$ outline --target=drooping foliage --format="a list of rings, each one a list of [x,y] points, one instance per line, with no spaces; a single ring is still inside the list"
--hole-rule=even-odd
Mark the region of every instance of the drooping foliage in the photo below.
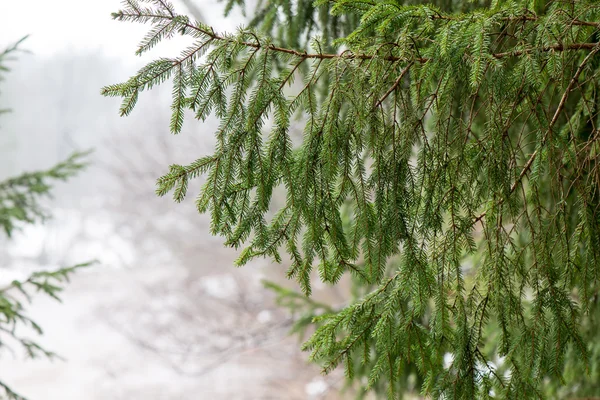
[[[25,308],[36,293],[42,293],[60,301],[59,295],[72,273],[92,263],[85,263],[52,271],[43,270],[32,273],[27,279],[8,282],[0,279],[0,357],[7,350],[11,349],[15,357],[15,350],[22,350],[27,357],[33,358],[44,357],[53,358],[58,356],[41,346],[31,338],[31,333],[43,334],[42,327],[29,317]],[[42,198],[50,196],[53,182],[65,180],[80,171],[85,165],[83,158],[87,153],[75,153],[66,160],[47,170],[26,173],[0,181],[0,225],[3,234],[10,238],[13,233],[19,230],[26,224],[31,224],[42,221],[50,216],[42,204]],[[13,55],[19,51],[23,39],[0,53],[0,81],[4,78],[2,74],[9,71],[7,63]],[[0,399],[15,400],[26,400],[2,380],[2,375],[0,371]]]
[[[181,201],[196,177],[207,176],[196,202],[199,212],[211,213],[211,233],[225,237],[229,246],[242,249],[238,266],[256,257],[289,258],[288,277],[296,279],[305,295],[310,296],[314,269],[323,282],[334,284],[347,272],[365,289],[355,302],[341,309],[321,308],[313,322],[318,328],[304,346],[327,373],[343,363],[351,383],[388,392],[390,399],[401,395],[407,386],[407,373],[417,376],[420,393],[437,398],[538,398],[585,389],[578,383],[600,381],[594,329],[597,324],[600,257],[600,191],[598,98],[600,3],[591,0],[549,1],[462,1],[340,0],[311,2],[278,0],[260,2],[250,28],[226,34],[177,13],[171,4],[161,0],[125,1],[114,19],[152,24],[137,53],[142,53],[175,34],[187,35],[193,43],[178,58],[158,58],[124,83],[104,87],[103,95],[123,97],[121,115],[132,112],[140,93],[168,80],[173,82],[171,132],[179,133],[188,109],[202,122],[212,115],[218,119],[216,151],[188,165],[174,165],[157,183],[157,193]],[[305,127],[301,143],[295,146],[289,134],[293,123]],[[273,210],[273,192],[284,189],[286,204]],[[298,298],[280,290],[280,300]]]

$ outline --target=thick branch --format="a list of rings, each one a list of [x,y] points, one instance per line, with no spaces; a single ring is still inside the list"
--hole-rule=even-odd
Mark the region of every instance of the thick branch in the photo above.
[[[496,53],[492,56],[498,59],[502,58],[519,56],[524,54],[528,54],[536,51],[543,52],[556,51],[579,50],[585,49],[586,50],[591,50],[597,47],[598,43],[572,43],[574,44],[567,45],[559,44],[550,46],[546,46],[542,48],[536,48],[526,49],[509,52]]]
[[[210,27],[210,30],[200,26],[182,22],[181,26],[187,29],[194,30],[214,40],[238,44],[247,47],[255,49],[266,49],[270,51],[288,54],[307,59],[330,59],[341,58],[363,60],[367,60],[377,58],[388,61],[407,61],[407,57],[390,56],[392,55],[379,57],[375,54],[354,53],[348,50],[341,53],[309,53],[288,48],[272,45],[264,46],[257,39],[257,42],[241,41],[223,36],[216,33]],[[536,52],[579,50],[585,49],[590,50],[596,47],[599,43],[574,43],[569,45],[557,44],[540,48],[536,47],[508,52],[493,53],[492,56],[498,59],[509,57],[513,57]],[[128,13],[121,11],[113,14],[113,19],[140,18],[145,18],[166,19],[171,21],[175,18],[167,15],[135,13]],[[421,58],[414,58],[414,61],[425,63],[431,59],[419,57]]]

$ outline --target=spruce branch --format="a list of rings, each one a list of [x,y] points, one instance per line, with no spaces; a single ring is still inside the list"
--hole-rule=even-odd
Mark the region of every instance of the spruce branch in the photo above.
[[[146,20],[167,20],[171,22],[177,22],[180,27],[192,30],[215,41],[221,41],[246,47],[256,49],[262,49],[295,56],[307,59],[333,59],[340,58],[353,60],[369,60],[375,58],[379,58],[384,60],[393,62],[402,61],[407,61],[406,57],[391,56],[387,55],[381,56],[377,54],[356,53],[349,51],[345,51],[339,54],[335,53],[309,53],[288,48],[278,46],[271,44],[264,46],[257,40],[256,42],[242,41],[238,40],[215,33],[213,29],[199,23],[193,24],[177,19],[178,15],[166,15],[159,13],[128,13],[124,11],[120,11],[112,14],[113,19],[122,21],[131,20],[143,22]],[[501,52],[492,54],[493,57],[498,59],[510,57],[515,57],[534,52],[544,52],[555,51],[560,52],[574,50],[592,50],[598,43],[573,43],[568,45],[558,44],[536,48],[524,49],[505,52]],[[422,63],[429,61],[429,58],[417,57],[415,60]]]
[[[546,144],[547,140],[559,118],[565,105],[569,94],[577,82],[585,67],[592,58],[600,49],[599,44],[596,44],[586,56],[579,66],[575,73],[571,79],[561,98],[557,108],[554,113],[546,132],[540,143],[540,146],[531,155],[523,167],[517,178],[510,187],[508,195],[510,196],[517,188],[519,184],[529,171],[538,154],[540,148]],[[482,220],[486,216],[487,210],[475,218],[476,223]],[[499,201],[498,205],[501,205],[505,201],[505,197]]]
[[[287,254],[288,277],[296,280],[304,296],[311,296],[313,279],[335,285],[347,271],[356,290],[353,301],[314,316],[320,307],[282,290],[276,292],[289,306],[306,310],[298,323],[306,329],[309,315],[316,329],[303,347],[328,372],[343,363],[349,380],[392,397],[407,387],[406,370],[414,371],[421,393],[437,398],[484,398],[494,391],[499,397],[542,396],[550,378],[561,378],[566,361],[575,350],[582,370],[593,361],[582,329],[600,268],[600,196],[594,184],[599,181],[597,138],[598,11],[591,2],[553,3],[543,10],[520,1],[481,10],[481,3],[445,2],[439,7],[385,1],[319,1],[311,11],[286,9],[286,0],[268,0],[252,23],[255,29],[223,34],[155,3],[155,9],[132,6],[114,15],[118,19],[154,23],[150,42],[167,23],[198,41],[178,58],[151,64],[125,83],[105,88],[105,94],[125,97],[127,113],[138,93],[172,78],[174,82],[172,133],[179,132],[183,108],[192,109],[201,121],[213,114],[219,121],[214,152],[187,166],[175,165],[156,182],[159,196],[173,191],[174,201],[181,201],[196,177],[207,174],[195,206],[211,216],[211,233],[223,236],[227,245],[242,249],[236,266],[262,256],[281,263]],[[291,34],[316,30],[297,13],[319,10],[323,37],[312,40],[310,48]],[[303,128],[302,140],[292,140],[290,131],[296,119]],[[505,367],[496,371],[489,360],[506,356]],[[453,357],[449,367],[441,361],[448,353]],[[287,85],[299,77],[303,82],[299,86]],[[284,195],[276,202],[273,195],[280,190]],[[279,28],[275,41],[267,35]]]

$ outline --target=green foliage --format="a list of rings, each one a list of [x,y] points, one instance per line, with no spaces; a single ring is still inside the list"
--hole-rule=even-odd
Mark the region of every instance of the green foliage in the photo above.
[[[39,271],[34,273],[27,279],[23,281],[14,280],[9,286],[0,289],[0,351],[4,347],[8,347],[12,342],[22,347],[26,355],[30,358],[46,357],[52,359],[58,357],[58,355],[44,348],[24,335],[19,334],[21,330],[27,327],[32,329],[37,334],[43,334],[42,328],[26,314],[24,307],[24,300],[30,304],[33,293],[42,293],[60,302],[59,294],[63,289],[64,284],[68,282],[70,275],[82,268],[92,265],[91,262],[51,271]],[[0,380],[0,388],[4,389],[7,400],[26,400]]]
[[[65,181],[87,165],[81,161],[88,153],[83,153],[75,153],[64,161],[47,170],[21,174],[0,182],[0,225],[9,237],[18,226],[24,223],[33,223],[39,220],[44,220],[48,215],[40,204],[41,199],[50,195],[52,181]]]
[[[6,287],[0,287],[0,351],[8,349],[15,344],[23,349],[26,355],[31,358],[43,356],[50,358],[58,357],[55,353],[47,350],[23,334],[23,330],[28,328],[41,335],[43,332],[41,327],[26,314],[25,303],[31,303],[33,293],[42,293],[60,301],[59,295],[71,274],[80,269],[88,266],[93,263],[84,263],[54,271],[36,271],[27,279],[22,281],[16,280]],[[40,203],[43,198],[49,196],[53,182],[65,180],[80,171],[85,165],[82,160],[87,153],[75,153],[66,160],[45,171],[26,173],[0,182],[0,225],[6,235],[10,238],[13,232],[26,224],[30,224],[43,220],[49,216]],[[20,50],[19,46],[25,38],[0,53],[0,73],[9,71],[5,61],[10,60],[10,56]],[[27,400],[16,392],[0,379],[0,399],[15,400]]]
[[[4,75],[10,70],[6,64],[6,62],[11,60],[11,56],[18,52],[24,51],[19,47],[24,40],[28,37],[24,37],[14,44],[8,47],[0,53],[0,82],[4,80]],[[0,108],[0,114],[6,113],[11,110]]]
[[[152,34],[143,41],[138,52],[147,52],[151,41],[179,32],[196,41],[177,58],[156,60],[124,83],[104,87],[103,95],[124,97],[120,114],[130,114],[140,93],[170,79],[174,82],[171,131],[179,134],[186,108],[202,121],[212,114],[219,120],[216,151],[187,166],[175,165],[157,183],[157,193],[182,201],[193,179],[207,175],[196,202],[199,211],[211,213],[211,233],[223,236],[230,247],[243,248],[237,265],[262,256],[281,262],[283,252],[290,257],[288,277],[296,279],[305,296],[310,296],[314,268],[323,282],[334,284],[348,271],[360,291],[353,303],[339,309],[317,309],[309,301],[305,306],[317,329],[303,346],[326,373],[344,363],[349,381],[366,389],[384,390],[389,398],[399,397],[410,385],[406,377],[415,376],[420,393],[435,398],[540,398],[557,395],[563,385],[576,391],[580,382],[599,382],[596,341],[591,333],[597,325],[600,260],[600,186],[598,108],[600,3],[593,1],[439,1],[425,5],[418,1],[384,0],[337,0],[312,3],[279,1],[260,3],[252,27],[233,34],[216,32],[210,27],[178,14],[167,1],[126,1],[114,19],[152,24]],[[301,144],[293,145],[289,131],[296,117],[305,128]],[[272,196],[279,187],[286,191],[285,205],[273,210]],[[297,297],[279,288],[278,298],[297,310]],[[344,30],[331,27],[334,18],[343,22]],[[565,372],[568,366],[584,373],[578,376]],[[315,35],[306,46],[300,34]],[[324,13],[327,21],[312,24]]]

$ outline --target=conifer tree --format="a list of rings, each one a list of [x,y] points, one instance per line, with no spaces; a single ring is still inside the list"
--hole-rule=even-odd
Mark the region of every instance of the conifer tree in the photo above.
[[[126,1],[113,19],[151,24],[136,53],[141,54],[174,35],[188,36],[193,43],[176,58],[157,58],[125,82],[102,88],[103,95],[123,97],[120,115],[131,114],[141,92],[170,80],[173,86],[171,133],[180,133],[187,110],[203,122],[210,114],[219,119],[216,150],[187,165],[173,165],[157,182],[157,195],[171,194],[178,203],[200,175],[206,176],[196,202],[199,213],[211,213],[211,233],[225,237],[227,245],[241,250],[237,266],[261,256],[279,262],[289,257],[288,277],[295,279],[304,295],[277,288],[279,301],[293,308],[303,307],[316,329],[303,346],[327,373],[342,364],[351,385],[397,398],[414,383],[421,394],[435,398],[541,398],[591,394],[600,378],[600,346],[597,339],[600,248],[600,133],[598,116],[600,56],[600,3],[594,0],[433,1],[383,0],[259,0],[254,19],[236,33],[221,32],[177,12],[167,0]],[[345,273],[351,275],[358,295],[350,305],[336,309],[310,301],[312,278],[335,285]],[[301,144],[293,145],[289,126],[297,122],[305,128]],[[285,190],[285,205],[273,210],[274,190]],[[229,0],[225,11],[244,4],[241,0]]]
[[[42,293],[60,301],[59,295],[70,275],[77,270],[91,264],[86,263],[51,271],[42,270],[32,273],[26,280],[15,280],[4,286],[0,285],[0,357],[8,349],[24,351],[25,355],[31,358],[46,357],[54,359],[57,355],[41,346],[31,338],[31,332],[42,334],[42,327],[28,316],[25,306],[37,292]],[[72,176],[85,166],[83,159],[86,153],[75,153],[66,160],[47,170],[26,173],[0,181],[0,226],[2,233],[10,239],[13,233],[27,224],[31,224],[45,220],[49,215],[42,205],[42,199],[49,196],[54,182],[64,180]],[[0,53],[0,81],[4,78],[3,73],[10,71],[7,63],[19,50],[24,38]],[[0,372],[0,399],[15,400],[26,400],[2,380],[2,376]],[[4,113],[10,111],[3,108]]]

